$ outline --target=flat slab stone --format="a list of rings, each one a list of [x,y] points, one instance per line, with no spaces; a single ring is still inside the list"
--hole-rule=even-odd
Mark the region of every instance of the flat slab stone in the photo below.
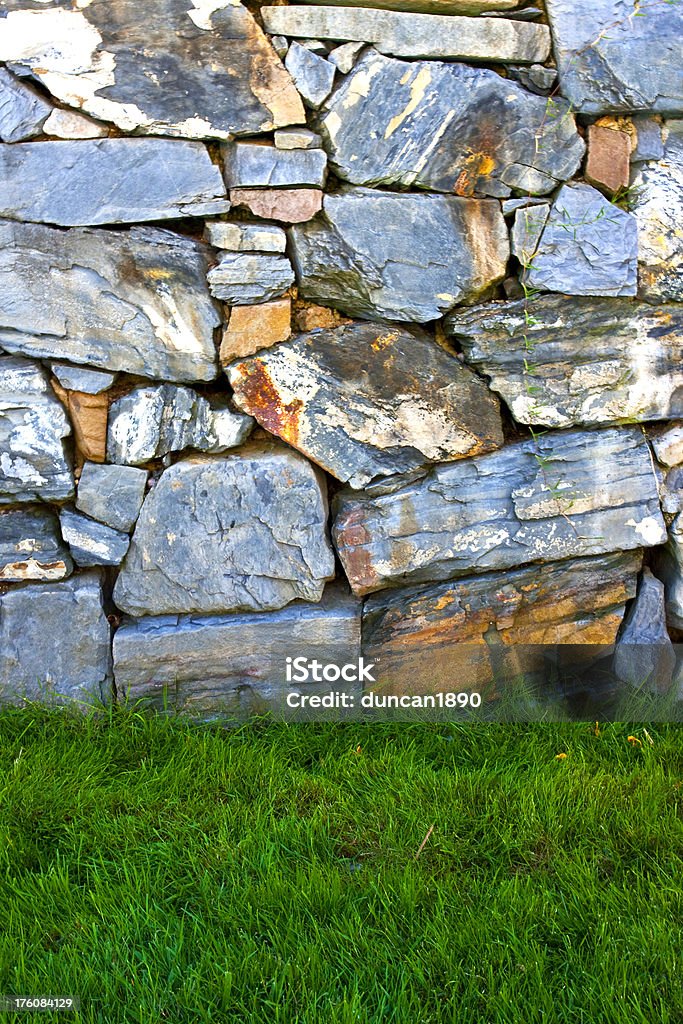
[[[97,566],[116,566],[120,565],[129,547],[130,539],[127,533],[121,532],[85,516],[66,509],[60,512],[60,523],[62,535],[76,564],[82,567]]]
[[[382,53],[400,57],[423,58],[457,58],[490,62],[543,63],[549,55],[551,42],[548,27],[504,19],[474,18],[337,6],[261,7],[264,24],[269,33],[296,37],[366,42]]]
[[[324,483],[313,467],[297,454],[284,447],[254,446],[235,455],[186,459],[167,469],[147,496],[135,529],[133,540],[114,589],[114,601],[124,611],[133,615],[200,612],[213,613],[278,609],[296,599],[319,602],[326,581],[334,576],[334,559],[326,533],[327,506]]]
[[[683,11],[677,4],[651,3],[636,16],[632,0],[593,0],[589,3],[576,4],[576,0],[548,0],[546,5],[552,31],[562,93],[579,113],[592,114],[635,111],[683,113],[683,77],[680,70],[683,65]]]
[[[445,328],[463,350],[467,362],[490,381],[490,387],[503,398],[517,422],[556,427],[585,426],[624,421],[666,420],[683,415],[683,307],[673,303],[654,305],[617,299],[539,295],[528,304],[523,300],[506,303],[491,303],[457,311],[447,319]]]
[[[0,582],[55,581],[68,577],[73,569],[73,563],[68,550],[61,540],[57,516],[49,508],[19,510],[0,511]]]
[[[40,365],[26,359],[0,355],[0,505],[38,500],[60,501],[73,496],[74,484],[72,470],[65,453],[64,440],[72,431],[63,408],[49,385],[46,373]]]
[[[24,699],[53,704],[73,704],[90,707],[109,703],[111,699],[111,669],[110,628],[103,605],[102,582],[96,571],[91,571],[60,582],[31,584],[10,589],[0,595],[0,703],[21,704]]]
[[[297,602],[272,613],[205,616],[163,616],[124,621],[114,638],[115,679],[119,701],[143,700],[158,710],[202,716],[227,715],[239,717],[283,710],[287,693],[322,694],[330,692],[329,682],[286,683],[286,659],[304,650],[306,658],[317,658],[325,664],[337,659],[341,664],[355,662],[360,652],[360,604],[337,586],[328,587],[320,603],[312,605]],[[360,688],[345,682],[344,689],[350,693]]]
[[[130,531],[135,524],[145,495],[148,476],[147,471],[136,467],[113,465],[102,465],[86,461],[83,467],[78,485],[76,504],[78,510],[118,531]]]
[[[92,0],[76,9],[65,7],[60,0],[41,0],[39,9],[31,0],[5,0],[0,59],[27,67],[57,99],[128,131],[193,138],[218,138],[269,131],[280,126],[304,122],[304,109],[292,82],[258,24],[244,6],[234,0],[212,0],[208,3],[155,0],[152,32],[148,7],[123,0]]]
[[[19,80],[4,68],[0,67],[0,140],[5,143],[12,143],[25,140],[40,134],[46,121],[53,110],[53,106],[27,85]]]
[[[56,362],[51,364],[51,370],[61,386],[65,389],[82,393],[96,395],[108,390],[114,383],[116,379],[116,374],[103,371],[99,371],[63,363]]]
[[[276,148],[282,151],[297,150],[304,150],[317,149],[322,147],[322,141],[320,136],[316,133],[306,128],[284,128],[277,130],[274,134],[274,143]]]
[[[683,302],[683,120],[666,122],[663,160],[642,164],[632,181],[633,191],[632,210],[638,225],[639,294],[651,301],[673,300]]]
[[[323,107],[319,127],[330,156],[330,166],[338,177],[356,184],[371,185],[392,184],[432,189],[462,196],[507,196],[517,187],[540,194],[547,193],[578,170],[585,150],[566,100],[554,100],[552,117],[548,113],[548,99],[532,94],[489,70],[458,64],[398,61],[369,49]]]
[[[284,253],[287,239],[285,231],[280,228],[266,224],[217,221],[207,223],[205,227],[205,235],[209,243],[219,249],[230,251]]]
[[[371,0],[330,0],[331,5],[340,6],[387,9],[391,10],[440,14],[469,15],[492,12],[511,11],[518,7],[522,0]],[[314,2],[312,0],[303,0],[304,3]],[[321,0],[315,0],[317,4]]]
[[[228,252],[221,256],[219,263],[208,272],[209,290],[214,297],[234,305],[248,305],[276,298],[289,288],[294,281],[294,273],[288,259],[284,256],[278,255]]]
[[[505,277],[510,246],[507,231],[498,202],[432,195],[385,193],[363,188],[349,188],[343,192],[324,196],[324,216],[306,224],[290,228],[291,253],[301,296],[360,317],[406,321],[420,323],[439,318],[459,302],[477,298]]]
[[[497,403],[484,383],[419,329],[410,331],[390,325],[360,323],[306,334],[266,350],[249,360],[232,364],[227,371],[236,404],[268,429],[337,478],[359,488],[378,478],[412,471],[432,462],[459,458],[499,448],[503,444],[502,426]]]
[[[242,142],[237,142],[222,146],[225,180],[229,188],[244,187],[279,187],[302,186],[323,187],[326,178],[327,156],[322,149],[300,149],[282,150],[273,146]]]
[[[253,424],[251,417],[232,412],[225,404],[214,404],[191,389],[168,384],[157,387],[143,387],[137,388],[113,402],[110,408],[107,438],[107,457],[110,462],[120,464],[143,464],[172,452],[192,448],[200,451],[221,453],[242,443],[252,430]]]
[[[292,189],[241,188],[230,190],[230,202],[237,207],[246,207],[254,216],[280,221],[287,224],[301,223],[311,219],[319,212],[322,206],[323,192],[319,189],[308,188]]]
[[[205,285],[211,250],[188,238],[158,229],[136,228],[126,232],[79,229],[62,231],[47,227],[0,221],[0,273],[4,282],[0,295],[0,346],[5,350],[48,359],[66,359],[95,368],[179,381],[211,380],[218,374],[212,332],[222,321]]]
[[[494,679],[543,669],[541,648],[548,645],[568,645],[573,659],[581,660],[577,645],[599,646],[601,655],[609,653],[624,618],[626,602],[634,597],[642,555],[641,551],[613,553],[594,558],[573,559],[499,573],[488,573],[448,582],[381,592],[366,599],[363,615],[363,653],[376,667],[374,675],[382,692],[433,692],[456,679],[461,690],[491,683]]]
[[[230,207],[220,172],[201,143],[182,140],[108,138],[91,140],[27,143],[20,146],[0,146],[0,216],[15,220],[38,222],[67,226],[127,223],[209,215],[226,212]]]
[[[333,538],[354,593],[363,594],[408,582],[435,581],[523,565],[659,545],[666,538],[649,447],[638,428],[625,428],[590,432],[550,433],[476,458],[434,467],[423,479],[380,493],[344,492],[337,496]]]
[[[635,296],[637,291],[638,228],[635,217],[611,203],[590,185],[572,183],[561,188],[553,204],[530,268],[525,274],[530,288],[576,295],[611,296]]]

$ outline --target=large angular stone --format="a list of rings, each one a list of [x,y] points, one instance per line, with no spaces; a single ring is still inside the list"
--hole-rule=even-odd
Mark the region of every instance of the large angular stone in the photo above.
[[[132,615],[197,612],[206,613],[279,609],[297,598],[319,602],[326,581],[334,576],[334,559],[326,534],[327,505],[323,482],[309,462],[289,449],[255,445],[236,454],[222,457],[197,457],[179,462],[164,472],[143,505],[130,548],[115,587],[114,598],[118,606]]]
[[[210,291],[214,297],[235,305],[248,305],[279,297],[294,281],[294,274],[289,259],[280,255],[226,252],[221,258],[218,264],[209,271],[208,280]]]
[[[296,657],[302,651],[308,659],[316,657],[322,662],[355,663],[360,651],[360,604],[337,587],[327,587],[320,604],[310,605],[297,602],[277,612],[220,616],[164,616],[125,621],[114,637],[114,669],[118,701],[142,700],[159,710],[200,716],[229,715],[237,717],[284,710],[287,693],[324,694],[330,691],[330,682],[299,684],[286,681],[286,657]],[[348,693],[357,688],[346,683],[343,687]]]
[[[65,454],[64,439],[72,432],[65,412],[50,386],[45,371],[37,364],[19,357],[0,356],[0,505],[34,500],[59,501],[72,497],[74,486],[72,471]]]
[[[595,114],[644,110],[666,113],[683,112],[683,11],[677,3],[648,2],[639,11],[631,0],[594,0],[578,3],[574,0],[546,0],[558,66],[562,94],[569,99],[576,110],[582,113]]]
[[[571,656],[579,662],[578,645],[598,646],[602,655],[609,653],[623,620],[626,602],[635,596],[637,576],[643,558],[640,551],[558,562],[500,573],[488,573],[451,582],[387,591],[372,596],[365,602],[363,618],[363,654],[376,666],[374,674],[379,687],[405,693],[456,688],[462,690],[488,683],[508,670],[512,676],[541,669],[543,650],[547,645],[571,645]]]
[[[387,325],[362,323],[306,334],[267,350],[249,360],[233,364],[227,371],[237,406],[254,416],[263,427],[285,440],[337,478],[359,488],[377,478],[413,471],[430,462],[451,460],[492,450],[503,444],[502,428],[498,405],[483,382],[418,329],[410,331]]]
[[[439,196],[384,193],[362,188],[350,188],[343,192],[325,196],[323,217],[290,229],[292,255],[301,296],[361,317],[422,322],[437,319],[459,302],[476,298],[505,277],[510,242],[498,202]]]
[[[188,238],[154,228],[137,228],[126,232],[80,229],[62,231],[39,225],[28,225],[0,221],[0,272],[4,284],[0,294],[0,348],[37,357],[64,359],[102,369],[115,370],[178,381],[210,380],[218,374],[212,332],[222,321],[205,285],[210,250]]]
[[[212,163],[207,150],[201,143],[178,140],[112,138],[106,139],[29,143],[19,146],[0,146],[0,216],[15,220],[41,222],[63,226],[114,224],[160,220],[189,216],[202,216],[225,212],[230,208],[220,170]]]
[[[139,387],[115,401],[110,410],[107,443],[107,457],[110,462],[121,464],[142,464],[172,452],[190,448],[206,452],[221,453],[242,443],[252,430],[253,420],[249,417],[234,413],[225,405],[211,404],[208,400],[191,389],[168,384],[157,387]]]
[[[474,18],[435,15],[363,8],[324,6],[277,6],[260,8],[266,29],[271,34],[341,41],[358,41],[372,44],[379,52],[401,57],[422,58],[457,58],[490,62],[541,63],[547,59],[550,49],[550,34],[547,27],[504,19]]]
[[[576,295],[611,296],[634,296],[637,291],[638,230],[635,217],[609,202],[597,190],[588,185],[572,183],[561,188],[552,207],[531,266],[525,274],[530,288]]]
[[[291,42],[285,60],[285,66],[291,75],[296,86],[305,103],[312,109],[318,109],[331,92],[333,86],[335,73],[335,65],[296,42]]]
[[[42,580],[55,581],[68,577],[72,572],[73,564],[68,551],[61,539],[57,517],[52,511],[46,508],[25,509],[0,512],[0,582],[18,582]]]
[[[527,564],[661,545],[667,535],[659,506],[656,481],[648,444],[637,427],[599,431],[545,434],[494,453],[433,468],[423,479],[379,493],[344,492],[338,496],[333,535],[343,566],[355,593],[362,594],[410,581],[434,581]]]
[[[639,169],[633,180],[633,193],[632,210],[638,223],[638,253],[640,294],[651,300],[666,300],[683,301],[683,120],[667,122],[665,128],[666,138],[664,155],[662,161],[645,163]]]
[[[549,116],[547,99],[534,95],[489,70],[464,65],[392,60],[372,50],[366,53],[323,108],[319,126],[330,155],[330,166],[340,178],[363,185],[393,184],[421,187],[458,195],[508,196],[518,186],[538,194],[547,193],[578,170],[585,148],[566,100],[553,101],[553,116]]]
[[[306,186],[323,187],[326,175],[327,157],[322,149],[301,149],[283,150],[257,143],[238,142],[222,146],[223,151],[225,180],[229,188],[246,187],[277,187]]]
[[[3,30],[0,39],[0,59],[27,67],[57,99],[129,131],[196,138],[252,134],[305,120],[301,101],[286,71],[251,14],[236,0],[212,0],[208,3],[155,0],[154,8],[127,0],[89,0],[73,9],[59,0],[41,0],[39,9],[31,0],[4,0]]]
[[[25,699],[57,704],[72,704],[96,707],[111,700],[111,672],[110,627],[104,610],[101,579],[96,572],[88,572],[61,582],[36,584],[17,587],[0,594],[0,702],[20,703]]]
[[[544,295],[531,300],[481,305],[453,313],[446,321],[446,330],[464,350],[466,361],[487,377],[491,388],[503,397],[517,422],[557,427],[626,421],[664,420],[683,415],[683,308],[673,303],[658,306],[626,300]]]
[[[136,467],[113,465],[102,465],[86,462],[82,470],[78,485],[76,508],[87,515],[119,531],[128,531],[132,529],[138,517],[145,493],[148,475],[147,471]]]
[[[60,512],[60,523],[62,535],[68,545],[72,556],[77,565],[82,567],[99,566],[115,566],[120,565],[129,547],[130,539],[128,535],[78,513],[65,509]]]
[[[614,669],[619,678],[637,688],[648,687],[664,693],[670,688],[676,663],[676,655],[666,627],[665,597],[664,586],[646,566],[643,571],[636,598],[631,607],[625,621],[614,656]]]
[[[52,106],[32,89],[17,79],[4,68],[0,67],[0,140],[5,143],[18,142],[40,134],[44,124],[53,110]]]

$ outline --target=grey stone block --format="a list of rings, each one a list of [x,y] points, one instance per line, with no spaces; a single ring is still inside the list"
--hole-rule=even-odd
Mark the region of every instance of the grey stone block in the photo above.
[[[283,187],[302,186],[323,187],[326,175],[327,157],[322,149],[300,149],[282,150],[273,146],[242,142],[235,142],[222,146],[225,181],[230,189],[240,187]]]
[[[676,657],[672,642],[667,631],[666,620],[664,586],[648,568],[643,568],[636,598],[627,615],[614,654],[614,670],[619,678],[636,688],[653,689],[660,692],[667,692],[671,685],[676,662]]]
[[[320,136],[309,129],[303,128],[285,128],[277,130],[274,134],[274,143],[276,148],[283,151],[294,150],[309,150],[322,148],[322,141]]]
[[[51,104],[28,86],[13,76],[7,69],[0,67],[0,140],[5,143],[12,143],[28,139],[40,134],[44,124],[53,109]]]
[[[128,549],[130,541],[128,534],[115,530],[108,526],[82,515],[66,509],[60,512],[60,521],[62,536],[68,545],[72,556],[77,565],[82,567],[99,566],[115,566],[120,565]]]
[[[254,223],[216,221],[206,223],[205,234],[208,242],[217,249],[248,252],[285,253],[287,239],[285,231],[274,225]]]
[[[130,531],[137,520],[145,494],[148,475],[147,471],[136,467],[101,464],[86,462],[83,467],[78,485],[76,508],[85,514],[119,531]]]
[[[116,379],[116,374],[108,372],[94,370],[65,363],[53,362],[49,368],[63,388],[88,394],[99,394],[112,386]]]
[[[642,164],[632,181],[633,191],[632,210],[638,224],[638,253],[640,294],[651,301],[673,300],[683,302],[683,120],[665,122],[665,141],[663,160]]]
[[[513,255],[517,257],[522,267],[529,267],[533,262],[544,229],[550,212],[550,204],[540,204],[523,208],[516,211],[511,234],[511,247]]]
[[[214,297],[234,305],[247,305],[267,301],[282,295],[294,281],[294,274],[291,264],[285,256],[235,253],[225,253],[217,265],[210,270],[207,276],[210,292]]]
[[[324,58],[296,42],[291,42],[285,60],[285,65],[306,105],[317,110],[331,92],[333,86],[336,67]]]
[[[0,511],[0,582],[55,581],[69,577],[74,567],[68,551],[61,539],[57,517],[51,509],[38,507],[34,509]]]

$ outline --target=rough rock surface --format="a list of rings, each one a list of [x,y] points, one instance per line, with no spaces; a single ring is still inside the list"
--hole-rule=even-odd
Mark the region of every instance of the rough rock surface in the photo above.
[[[230,367],[228,373],[236,404],[260,423],[338,479],[362,488],[374,479],[413,471],[431,462],[445,461],[492,450],[503,445],[502,426],[497,403],[481,380],[419,330],[408,330],[389,325],[361,323],[303,335]]]
[[[631,137],[627,132],[595,124],[588,127],[588,157],[585,170],[586,181],[610,195],[615,195],[619,190],[628,188],[630,175]]]
[[[101,580],[97,572],[88,572],[61,582],[44,583],[15,587],[0,595],[0,702],[21,702],[23,698],[49,703],[97,706],[111,700],[111,670],[110,627],[104,611]]]
[[[677,630],[683,630],[683,513],[679,513],[669,527],[666,547],[658,554],[655,567],[657,577],[663,581],[665,585],[666,616],[668,625]]]
[[[81,114],[70,111],[54,108],[42,127],[44,134],[56,138],[71,140],[99,138],[106,137],[109,133],[108,127],[93,120]]]
[[[544,203],[517,209],[511,233],[511,246],[512,254],[516,257],[523,268],[528,268],[533,262],[538,249],[539,243],[550,212],[550,205]]]
[[[278,609],[298,598],[315,602],[320,600],[325,582],[334,576],[334,559],[326,534],[327,509],[323,483],[311,465],[289,449],[254,445],[234,455],[186,459],[166,470],[146,499],[138,520],[131,546],[114,589],[114,601],[124,611],[133,615],[200,612],[211,613]]]
[[[650,300],[668,300],[683,302],[683,120],[667,122],[665,150],[662,161],[645,163],[633,179],[633,198],[632,209],[638,224],[639,293]]]
[[[54,108],[31,88],[16,78],[4,68],[0,67],[0,140],[5,143],[17,142],[39,135],[44,124]]]
[[[280,296],[294,281],[294,273],[288,258],[280,255],[228,252],[221,256],[220,262],[208,272],[208,280],[210,291],[214,297],[235,305],[247,305],[269,300]]]
[[[84,367],[73,366],[66,363],[55,362],[51,364],[51,370],[63,389],[82,393],[96,395],[110,388],[115,381],[116,375],[108,372],[94,370]]]
[[[494,62],[541,63],[548,57],[550,49],[550,34],[547,27],[505,19],[475,18],[432,15],[375,9],[326,6],[265,6],[261,12],[267,32],[288,36],[345,41],[359,41],[371,44],[381,53],[410,58],[456,58]]]
[[[127,533],[121,532],[85,516],[66,509],[60,513],[60,523],[62,535],[68,545],[72,556],[77,565],[82,567],[97,566],[119,566],[129,548],[130,538]]]
[[[432,195],[407,195],[384,193],[362,188],[349,188],[344,192],[324,197],[324,215],[312,223],[290,228],[292,255],[301,296],[352,314],[373,319],[405,320],[421,323],[438,318],[460,301],[477,298],[505,276],[509,247],[507,231],[498,203],[491,200],[475,200]]]
[[[545,295],[534,298],[528,309],[525,300],[508,303],[493,303],[455,312],[446,320],[446,332],[455,338],[464,351],[466,360],[489,379],[491,388],[503,397],[517,422],[559,427],[600,424],[623,420],[661,420],[683,415],[683,308],[672,303],[659,306],[616,299]]]
[[[46,508],[25,509],[0,512],[0,583],[43,580],[56,581],[68,577],[72,572],[73,564],[68,551],[61,539],[58,520],[54,512]]]
[[[667,536],[658,501],[657,484],[647,443],[637,427],[590,432],[570,432],[540,435],[539,439],[512,444],[498,452],[433,468],[423,479],[380,494],[347,492],[338,495],[333,535],[344,569],[356,594],[362,594],[407,581],[421,582],[509,568],[529,563],[661,545]]]
[[[683,463],[683,423],[678,423],[650,438],[657,459],[663,466],[670,467],[678,466]]]
[[[0,356],[0,504],[40,500],[49,501],[61,501],[72,496],[74,487],[72,471],[65,455],[64,439],[72,432],[65,412],[50,386],[45,372],[40,365],[19,357]]]
[[[333,86],[335,73],[335,65],[294,41],[288,49],[285,65],[305,103],[313,109],[318,109],[331,92]]]
[[[666,619],[664,585],[656,579],[648,568],[644,568],[638,588],[637,596],[627,615],[614,656],[614,670],[619,678],[637,688],[648,687],[665,693],[670,687],[676,663],[676,654],[666,628]]]
[[[229,188],[248,187],[280,187],[303,186],[322,187],[325,181],[327,161],[326,153],[320,149],[300,149],[282,150],[272,146],[243,142],[223,145],[224,170],[225,180]]]
[[[363,617],[363,654],[376,665],[376,680],[398,692],[431,691],[457,678],[461,686],[487,683],[507,670],[513,675],[538,669],[542,645],[613,645],[624,616],[625,602],[634,597],[642,557],[639,551],[570,560],[501,573],[489,573],[449,582],[382,592],[365,601]]]
[[[143,699],[157,709],[199,715],[245,715],[282,711],[287,693],[328,694],[329,682],[287,683],[285,674],[286,658],[301,650],[325,663],[336,660],[342,663],[355,662],[360,652],[360,604],[337,587],[328,587],[320,603],[312,605],[297,602],[270,614],[247,614],[224,616],[164,616],[125,621],[114,638],[114,670],[118,699],[132,701]],[[347,693],[358,688],[345,683]]]
[[[125,232],[79,229],[62,231],[47,227],[0,221],[0,274],[4,283],[0,295],[0,348],[41,358],[61,358],[99,368],[181,381],[210,380],[218,374],[212,332],[221,322],[205,283],[210,250],[192,240],[167,231],[138,227]]]
[[[294,85],[254,18],[241,3],[230,0],[213,0],[209,3],[155,0],[152,22],[148,5],[118,0],[90,0],[73,9],[58,0],[41,0],[39,9],[31,0],[4,0],[3,32],[0,41],[0,61],[17,62],[30,69],[57,99],[129,131],[202,138],[257,133],[304,120],[304,110]]]
[[[421,187],[458,195],[509,196],[513,187],[544,194],[578,170],[585,148],[566,100],[554,101],[553,116],[549,118],[546,99],[533,95],[489,70],[457,64],[398,61],[369,50],[324,107],[319,125],[335,172],[340,178],[363,185],[392,184]]]
[[[86,462],[82,470],[78,485],[76,504],[76,508],[87,515],[119,531],[129,531],[134,526],[140,511],[145,494],[148,475],[147,471],[133,466],[103,465]]]
[[[291,333],[291,299],[286,297],[265,303],[246,306],[236,306],[231,309],[229,321],[222,338],[219,357],[223,367],[236,359],[247,357],[262,349],[288,339]]]
[[[251,223],[216,221],[207,223],[205,229],[205,235],[209,243],[216,248],[228,251],[284,253],[287,239],[285,231],[275,226]]]
[[[213,404],[189,388],[167,384],[162,386],[137,388],[115,401],[110,410],[107,440],[107,457],[110,462],[118,464],[142,464],[172,452],[191,448],[206,452],[221,453],[242,443],[251,431],[254,422],[250,417],[232,412],[227,406]]]
[[[596,189],[582,183],[562,186],[554,202],[531,267],[526,274],[530,288],[576,295],[615,296],[634,296],[637,291],[638,234],[636,221],[633,215],[608,202]]]
[[[237,207],[245,207],[256,216],[266,219],[273,219],[289,224],[301,223],[310,220],[319,212],[322,206],[323,194],[321,190],[312,188],[290,189],[251,189],[244,188],[231,190],[230,195],[231,203]]]
[[[320,136],[316,133],[306,128],[284,128],[277,130],[274,134],[274,143],[276,148],[283,151],[296,150],[303,150],[318,149],[322,147],[322,141]]]
[[[559,72],[562,93],[578,112],[592,114],[647,110],[665,113],[683,112],[683,77],[680,70],[683,65],[683,11],[677,3],[654,2],[638,13],[631,0],[591,0],[587,3],[578,3],[574,0],[546,0]]]
[[[203,216],[226,212],[230,207],[219,168],[212,163],[207,150],[201,143],[182,140],[112,138],[91,140],[27,143],[20,146],[0,145],[0,216],[15,220],[41,222],[63,226],[111,224],[161,220],[189,216]]]

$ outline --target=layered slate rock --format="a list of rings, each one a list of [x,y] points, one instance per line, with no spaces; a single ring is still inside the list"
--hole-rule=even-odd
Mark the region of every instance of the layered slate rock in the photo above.
[[[60,513],[60,523],[62,535],[67,544],[74,560],[80,567],[101,566],[115,566],[120,565],[129,547],[130,539],[127,533],[121,532],[85,516],[66,509]]]
[[[550,35],[546,26],[531,24],[505,19],[474,18],[432,15],[375,9],[326,6],[279,6],[260,8],[267,32],[289,36],[340,41],[357,41],[372,44],[379,52],[399,57],[420,58],[457,58],[490,62],[541,63],[547,59],[550,49]]]
[[[433,691],[457,679],[459,689],[487,683],[497,676],[527,673],[542,667],[539,648],[546,645],[571,645],[571,654],[576,659],[578,645],[600,646],[603,655],[615,641],[624,616],[626,602],[634,597],[642,553],[637,551],[563,561],[501,573],[487,573],[450,582],[387,591],[371,596],[363,606],[363,654],[376,665],[375,677],[381,686],[400,692]]]
[[[345,572],[355,592],[361,595],[406,581],[419,582],[440,580],[528,564],[663,544],[666,533],[658,502],[657,485],[647,442],[636,427],[592,432],[558,432],[511,445],[498,452],[433,468],[423,479],[379,493],[345,492],[338,496],[333,535]]]
[[[72,366],[66,363],[51,363],[51,370],[62,388],[68,390],[88,394],[97,395],[109,389],[114,383],[116,379],[116,374],[103,371],[94,370],[84,367]]]
[[[635,217],[611,203],[595,189],[588,185],[572,183],[562,187],[554,202],[526,278],[530,288],[579,295],[610,296],[635,296],[637,289],[638,229]]]
[[[631,421],[663,420],[683,415],[683,307],[671,303],[657,306],[620,299],[601,299],[543,294],[530,302],[490,303],[455,312],[447,319],[446,330],[463,349],[467,362],[488,378],[491,388],[503,398],[517,422],[557,427]]]
[[[632,209],[638,224],[639,293],[650,300],[666,300],[683,301],[683,120],[666,122],[666,142],[662,161],[645,163],[633,179],[633,196]]]
[[[269,300],[280,296],[294,281],[294,273],[288,258],[280,255],[226,252],[221,258],[218,264],[209,271],[208,278],[209,288],[214,297],[235,305],[247,305]]]
[[[574,108],[581,113],[592,114],[646,110],[664,113],[683,112],[683,77],[680,70],[683,63],[683,10],[675,3],[651,3],[637,13],[631,0],[599,0],[578,4],[573,0],[546,0],[559,72],[562,94],[570,100]]]
[[[12,75],[4,68],[0,67],[0,140],[5,143],[12,143],[31,138],[39,134],[53,109],[51,105],[35,91]]]
[[[113,138],[89,140],[29,143],[19,146],[0,146],[0,216],[15,220],[38,222],[67,226],[127,223],[223,213],[230,207],[220,172],[201,143],[178,140]]]
[[[99,368],[179,381],[210,380],[218,374],[212,333],[220,323],[219,313],[208,292],[206,278],[211,250],[188,238],[154,228],[138,228],[125,232],[79,229],[62,231],[47,227],[0,221],[0,272],[4,284],[0,294],[0,348],[41,358],[61,358]]]
[[[117,125],[122,130],[192,138],[215,137],[256,133],[304,121],[304,110],[293,83],[257,23],[243,5],[233,0],[211,0],[209,4],[187,0],[156,0],[151,23],[148,6],[120,0],[94,0],[70,10],[59,0],[42,0],[39,8],[30,0],[5,0],[0,60],[18,62],[29,69],[55,97],[69,105]]]
[[[219,249],[230,251],[284,253],[286,246],[286,234],[284,230],[278,227],[265,224],[216,221],[207,223],[205,229],[205,236],[210,244]]]
[[[332,90],[335,74],[335,65],[295,41],[289,46],[284,65],[291,75],[295,84],[305,103],[312,109],[318,109]]]
[[[67,548],[63,544],[56,515],[49,508],[37,508],[24,510],[11,510],[0,512],[0,582],[21,582],[38,580],[56,581],[69,577],[74,567]]]
[[[110,462],[124,464],[142,464],[172,452],[190,448],[207,452],[221,453],[242,443],[251,431],[254,422],[250,417],[235,413],[224,404],[214,404],[191,389],[168,384],[163,386],[137,388],[115,401],[110,408],[107,439],[107,457]]]
[[[289,449],[255,445],[234,455],[186,459],[165,470],[143,505],[130,549],[114,589],[115,604],[131,615],[175,613],[212,613],[279,609],[297,598],[319,602],[326,581],[334,576],[334,560],[326,534],[327,508],[323,482],[310,464]]]
[[[620,679],[638,688],[645,686],[665,693],[669,689],[676,664],[676,657],[673,645],[666,628],[665,593],[664,586],[646,566],[643,571],[638,588],[637,596],[630,609],[621,632],[614,659],[614,669]]]
[[[66,456],[64,441],[72,431],[63,408],[50,386],[45,372],[40,365],[21,357],[0,356],[0,505],[38,500],[59,502],[72,496],[74,487],[72,471]]]
[[[147,471],[135,467],[114,465],[101,465],[87,462],[83,467],[78,485],[76,508],[87,515],[119,531],[128,531],[132,529],[139,514],[145,494],[148,475]]]
[[[577,172],[585,148],[566,100],[554,100],[552,117],[548,112],[548,102],[489,70],[462,65],[392,60],[372,50],[366,53],[324,107],[319,125],[336,175],[353,183],[367,185],[390,184],[421,187],[460,195],[509,196],[513,187],[539,194],[546,193]]]
[[[229,188],[244,187],[281,187],[302,186],[323,187],[325,181],[327,160],[325,152],[320,149],[300,149],[282,150],[275,147],[255,143],[237,142],[222,147],[223,152],[225,180]]]
[[[301,652],[324,663],[354,663],[360,652],[360,604],[341,589],[329,586],[319,604],[309,605],[297,602],[270,614],[247,614],[224,616],[161,616],[125,621],[114,637],[114,669],[118,701],[142,700],[161,711],[207,716],[224,714],[239,717],[283,710],[287,693],[328,694],[330,682],[286,683],[286,658]],[[357,688],[345,682],[344,689],[350,693]]]
[[[0,702],[19,703],[25,699],[57,704],[73,704],[96,707],[111,700],[111,670],[110,627],[104,610],[101,578],[94,570],[61,582],[33,584],[12,588],[0,594]]]
[[[379,192],[363,188],[349,188],[343,192],[325,196],[323,216],[309,223],[290,228],[292,257],[301,296],[357,316],[422,323],[437,318],[463,300],[479,297],[505,276],[509,247],[507,231],[498,203],[491,200],[474,200],[432,195],[406,195]]]
[[[665,585],[665,594],[666,616],[669,627],[678,630],[683,630],[683,513],[679,513],[669,527],[666,546],[657,556],[655,568],[658,578],[662,580]]]
[[[275,346],[248,360],[233,364],[227,371],[237,405],[263,425],[337,478],[359,488],[377,478],[413,471],[431,462],[455,459],[495,449],[503,443],[502,427],[497,403],[481,380],[419,330],[399,329],[390,325],[360,323],[301,335],[289,342]]]

